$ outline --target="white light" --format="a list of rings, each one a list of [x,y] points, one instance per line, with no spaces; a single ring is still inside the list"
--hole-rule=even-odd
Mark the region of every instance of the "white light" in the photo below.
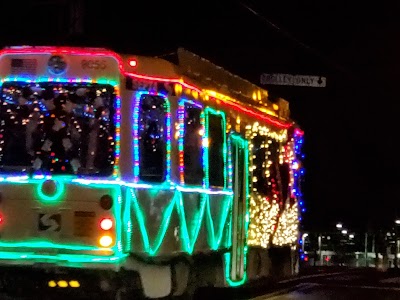
[[[341,233],[346,235],[348,233],[347,230],[342,230]]]
[[[350,234],[349,237],[351,239],[355,238],[354,237],[354,234]]]
[[[337,223],[336,226],[337,229],[340,229],[344,226],[340,223]]]
[[[395,220],[395,223],[399,225],[400,225],[400,219],[396,219],[398,220]]]

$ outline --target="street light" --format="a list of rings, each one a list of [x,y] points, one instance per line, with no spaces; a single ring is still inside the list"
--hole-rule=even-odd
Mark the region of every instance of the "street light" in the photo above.
[[[341,231],[342,234],[347,235],[348,231],[345,229]]]
[[[400,219],[396,219],[395,222],[395,224],[400,225]]]
[[[342,223],[337,223],[336,226],[337,229],[342,229],[343,226]],[[400,220],[399,219],[399,221],[400,221]]]
[[[304,254],[304,249],[305,239],[307,238],[309,234],[308,233],[304,233],[302,236],[302,251]]]

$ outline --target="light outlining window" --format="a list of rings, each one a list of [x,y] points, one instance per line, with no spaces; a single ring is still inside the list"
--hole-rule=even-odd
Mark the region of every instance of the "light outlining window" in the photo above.
[[[217,121],[214,119],[212,124],[210,124],[210,119],[214,117],[220,118],[221,122],[221,126],[220,131],[222,140],[221,143],[222,149],[216,150],[220,152],[220,156],[214,156],[214,159],[218,160],[220,159],[219,163],[223,165],[217,168],[213,163],[213,172],[222,172],[221,174],[215,173],[211,175],[215,175],[215,179],[211,177],[211,181],[215,180],[217,183],[222,180],[222,188],[227,188],[227,152],[226,129],[226,120],[225,113],[221,111],[214,109],[210,107],[206,107],[204,111],[205,117],[205,130],[203,142],[203,162],[205,166],[205,187],[208,188],[212,185],[210,181],[210,155],[216,153],[210,153],[210,149],[212,147],[211,151],[215,151],[215,146],[218,141],[211,141],[211,147],[210,146],[211,135],[216,135],[217,133],[216,131],[210,132],[210,125],[215,125],[214,121]]]
[[[232,151],[235,144],[243,150],[243,169],[244,171],[242,175],[243,176],[242,180],[244,191],[243,189],[240,193],[245,197],[244,201],[243,212],[239,216],[239,220],[243,218],[241,221],[243,225],[244,238],[244,242],[242,245],[242,249],[239,250],[243,252],[243,277],[238,280],[233,280],[231,276],[232,272],[231,268],[232,266],[232,259],[237,259],[234,257],[232,257],[233,252],[228,252],[224,254],[225,264],[225,276],[226,280],[230,286],[238,286],[242,284],[247,281],[247,256],[248,248],[247,244],[248,236],[248,228],[250,219],[249,208],[249,148],[248,141],[238,134],[236,133],[231,133],[228,138],[230,155],[232,155],[234,151]],[[229,235],[230,239],[229,243],[233,248],[232,241],[232,235]],[[232,166],[230,172],[232,178],[234,175],[233,168]],[[235,222],[231,222],[232,225]]]
[[[135,98],[133,110],[133,147],[134,167],[133,165],[134,182],[136,183],[140,181],[141,168],[140,166],[141,162],[140,143],[140,130],[139,125],[140,111],[140,107],[143,96],[147,95],[152,96],[160,97],[164,99],[165,125],[166,130],[165,135],[165,176],[165,182],[170,182],[171,178],[171,119],[170,104],[168,98],[164,95],[160,93],[151,93],[147,92],[140,92],[136,93]]]
[[[203,184],[204,178],[203,150],[204,122],[204,115],[202,111],[202,106],[191,100],[181,99],[178,105],[178,111],[179,133],[178,141],[179,161],[179,179],[181,184],[188,184],[199,185]],[[199,114],[193,117],[192,112]],[[184,165],[190,165],[189,169]]]
[[[227,141],[227,145],[228,153],[227,157],[228,159],[227,163],[228,169],[228,184],[227,188],[230,190],[232,190],[233,184],[233,173],[232,152],[232,138],[228,138]]]

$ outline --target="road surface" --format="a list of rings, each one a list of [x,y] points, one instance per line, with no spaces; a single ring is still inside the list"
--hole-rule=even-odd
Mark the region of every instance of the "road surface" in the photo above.
[[[396,274],[388,272],[382,272],[371,269],[364,269],[362,270],[350,270],[350,271],[332,275],[310,276],[293,282],[292,286],[289,285],[283,288],[256,297],[246,298],[253,300],[345,300],[362,300],[366,299],[381,300],[394,300],[400,299],[400,274]]]

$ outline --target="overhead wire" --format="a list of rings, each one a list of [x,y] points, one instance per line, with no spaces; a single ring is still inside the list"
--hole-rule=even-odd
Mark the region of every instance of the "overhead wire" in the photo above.
[[[319,51],[308,45],[297,38],[292,34],[286,30],[276,24],[264,16],[253,7],[247,4],[242,1],[237,1],[240,5],[251,13],[278,33],[280,34],[293,43],[307,52],[317,57],[332,68],[336,70],[346,74],[350,77],[354,76],[352,72],[345,67],[339,64],[326,56]]]

